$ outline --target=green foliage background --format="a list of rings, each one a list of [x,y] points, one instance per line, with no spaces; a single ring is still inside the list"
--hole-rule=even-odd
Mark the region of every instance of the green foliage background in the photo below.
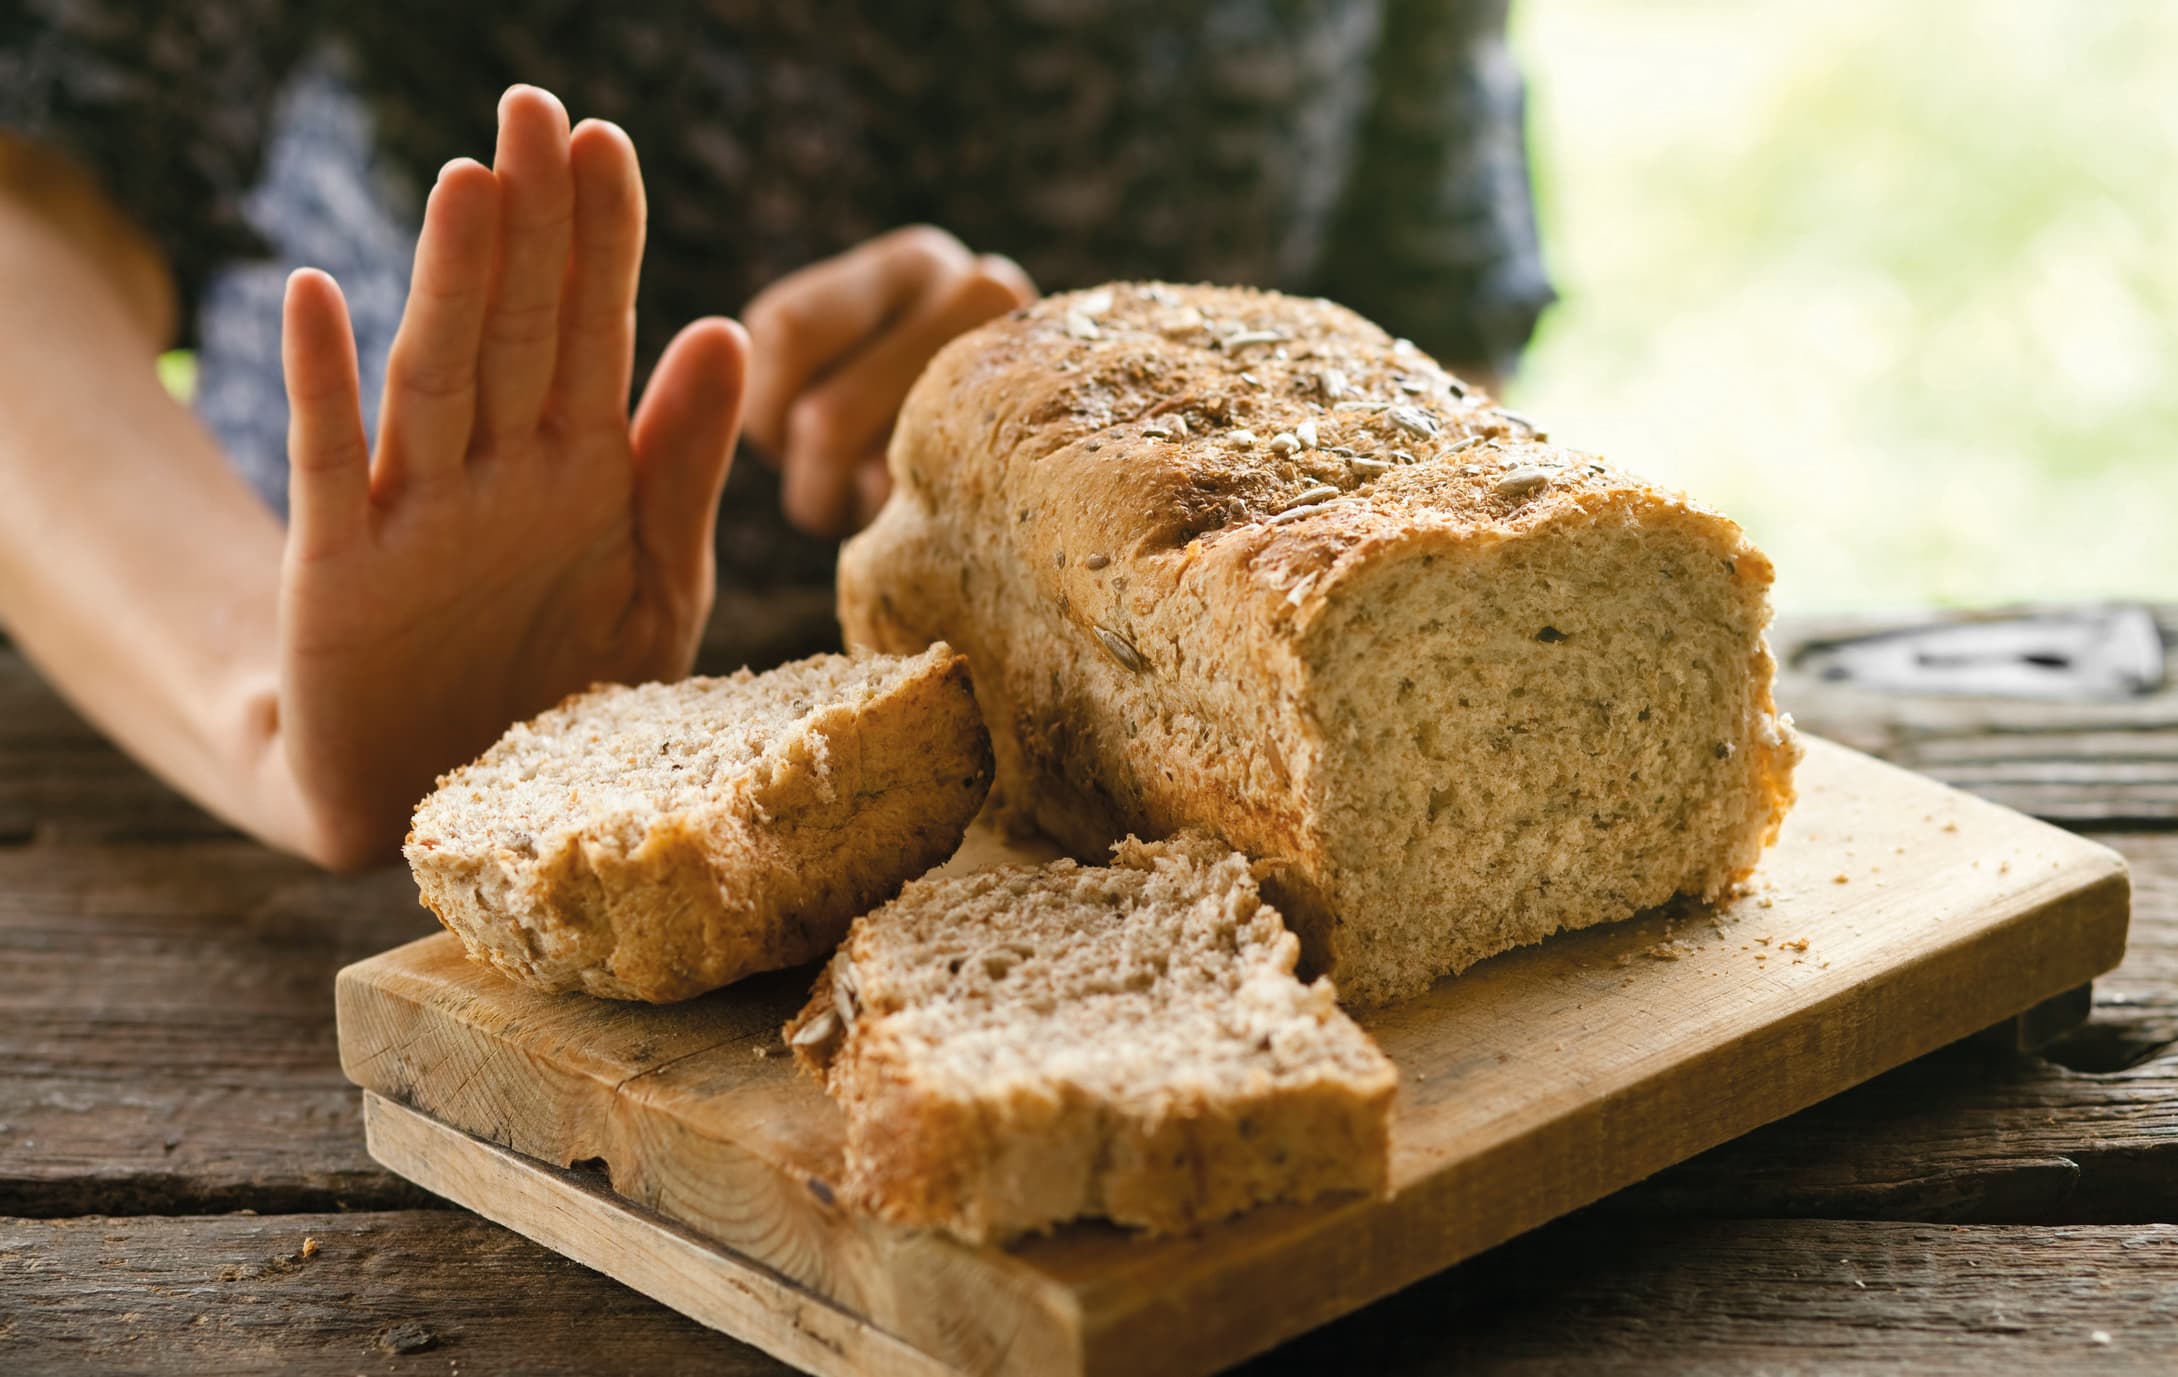
[[[1565,301],[1551,312],[1509,397],[1568,442],[1600,451],[1734,514],[1777,561],[1782,606],[1821,609],[2121,594],[2178,598],[2178,4],[2162,0],[1643,0],[1520,0],[1515,37],[1531,87],[1530,126],[1547,255]]]

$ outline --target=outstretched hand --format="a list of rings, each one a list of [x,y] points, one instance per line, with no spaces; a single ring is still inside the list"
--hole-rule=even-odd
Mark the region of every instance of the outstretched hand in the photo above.
[[[291,512],[282,585],[279,731],[316,855],[337,865],[389,856],[435,774],[478,753],[508,725],[593,682],[676,678],[688,672],[712,598],[715,507],[740,424],[748,341],[734,322],[710,317],[687,326],[667,349],[630,421],[636,289],[645,233],[645,201],[633,146],[616,126],[589,120],[570,131],[564,108],[542,90],[516,86],[503,98],[494,167],[459,158],[442,169],[427,206],[408,305],[390,356],[375,455],[364,442],[355,347],[342,295],[330,277],[306,269],[290,279],[284,319],[284,362],[291,409]]]

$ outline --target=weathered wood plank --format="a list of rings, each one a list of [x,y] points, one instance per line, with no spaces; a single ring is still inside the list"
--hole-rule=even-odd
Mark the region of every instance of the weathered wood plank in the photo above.
[[[1671,1169],[1612,1199],[1613,1210],[1736,1215],[1823,1215],[1945,1220],[2134,1222],[2178,1220],[2178,834],[2102,836],[2129,859],[2134,887],[2134,911],[2125,963],[2096,983],[2096,1011],[2090,1023],[2028,1057],[1966,1045],[1946,1049]]]
[[[373,1154],[433,1190],[585,1266],[594,1268],[700,1322],[755,1343],[766,1352],[822,1377],[952,1377],[957,1371],[771,1269],[759,1266],[615,1194],[601,1172],[554,1169],[367,1093],[364,1116]]]
[[[453,1374],[514,1373],[584,1377],[604,1371],[770,1377],[793,1369],[466,1212],[429,1210],[353,1214],[0,1220],[0,1367],[16,1373],[89,1374],[227,1372]]]
[[[1893,633],[1914,622],[1898,617],[1782,618],[1773,636],[1781,667],[1778,699],[1809,730],[2035,815],[2077,827],[2178,827],[2178,617],[2178,604],[2153,609],[2167,651],[2164,683],[2152,694],[2086,701],[1958,696],[1875,690],[1825,679],[1817,671],[1820,646],[1861,636]],[[1983,619],[2004,613],[1946,613],[1923,618],[1928,626]]]
[[[123,755],[54,693],[17,650],[0,638],[0,844],[41,839],[82,841],[125,838],[194,838],[233,835],[230,829],[161,783]]]
[[[2052,1228],[1792,1221],[1626,1224],[1587,1216],[1546,1228],[1283,1347],[1238,1370],[1247,1377],[1353,1372],[1382,1375],[1616,1372],[1708,1374],[1899,1371],[1972,1374],[2166,1373],[2178,1342],[2178,1227]],[[645,1373],[767,1377],[793,1370],[491,1224],[455,1211],[397,1211],[365,1214],[0,1220],[0,1366],[19,1373],[98,1374],[278,1371],[299,1377],[359,1373]]]
[[[1505,1374],[1563,1373],[1726,1374],[1851,1373],[1986,1374],[2168,1373],[2178,1346],[2178,1228],[2162,1225],[2095,1228],[1971,1227],[1856,1221],[1640,1222],[1583,1216],[1529,1236],[1300,1339],[1235,1372],[1250,1377],[1331,1372]]]
[[[340,965],[432,927],[403,872],[331,877],[242,841],[128,846],[38,845],[0,849],[0,1133],[0,1213],[35,1215],[232,1208],[287,1209],[419,1202],[421,1195],[380,1170],[365,1154],[356,1098],[338,1071],[330,987]]]

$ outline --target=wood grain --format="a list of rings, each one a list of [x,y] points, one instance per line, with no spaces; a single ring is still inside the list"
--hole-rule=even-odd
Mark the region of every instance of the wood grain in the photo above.
[[[412,1180],[716,1329],[746,1336],[765,1350],[821,1377],[879,1373],[908,1377],[945,1377],[951,1370],[843,1308],[771,1271],[725,1251],[654,1213],[632,1208],[595,1174],[552,1169],[366,1092],[365,1117],[372,1154]]]
[[[1648,1222],[1638,1230],[1580,1216],[1540,1230],[1245,1365],[1240,1377],[1309,1377],[1361,1371],[1380,1377],[1615,1372],[1678,1374],[1888,1373],[2165,1374],[2178,1339],[2178,1228],[2167,1225],[2098,1228],[1916,1225],[1842,1221]],[[793,1369],[490,1223],[455,1210],[347,1214],[0,1220],[0,1368],[57,1377],[248,1372],[578,1376],[619,1371],[709,1377],[783,1377]]]
[[[1358,1372],[1385,1374],[1654,1374],[1658,1377],[1848,1373],[1989,1374],[2168,1373],[2178,1348],[2178,1229],[2168,1225],[2092,1228],[1924,1225],[1857,1221],[1629,1222],[1583,1216],[1528,1236],[1239,1368],[1236,1377]]]
[[[615,1372],[720,1377],[784,1377],[793,1369],[482,1219],[453,1210],[374,1212],[36,1220],[0,1219],[0,1371],[49,1377],[146,1373],[511,1374],[576,1377]]]
[[[16,649],[0,637],[0,845],[39,839],[73,841],[191,838],[233,836],[232,831],[124,757],[50,689]]]
[[[2178,833],[2137,833],[2101,837],[2128,859],[2134,891],[2134,917],[2124,962],[2096,982],[2093,1018],[2029,1057],[1968,1045],[1951,1046],[1814,1107],[1701,1155],[1613,1198],[1610,1208],[1641,1212],[1747,1216],[1786,1215],[2004,1222],[2138,1222],[2178,1220]]]
[[[148,1210],[305,1209],[424,1203],[421,1194],[377,1167],[364,1152],[356,1104],[338,1069],[331,1003],[333,973],[346,962],[433,927],[403,873],[334,878],[241,841],[186,844],[0,847],[0,1186],[0,1214],[41,1215]]]
[[[483,1137],[555,1164],[602,1156],[618,1190],[968,1371],[1206,1372],[2081,982],[2116,963],[2124,944],[2126,876],[2108,850],[1820,742],[1802,773],[1803,798],[1755,893],[1712,915],[1654,916],[1515,952],[1368,1021],[1404,1076],[1394,1122],[1394,1198],[1257,1212],[1196,1239],[1153,1244],[1086,1226],[1008,1252],[974,1250],[849,1215],[832,1205],[839,1127],[829,1104],[767,1051],[802,982],[778,977],[665,1011],[538,996],[467,965],[449,939],[431,939],[342,972],[339,990],[343,1060],[358,1082]]]

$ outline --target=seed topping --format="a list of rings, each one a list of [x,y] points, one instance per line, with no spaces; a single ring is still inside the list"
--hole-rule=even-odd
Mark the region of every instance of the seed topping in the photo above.
[[[1279,509],[1281,513],[1316,504],[1341,494],[1341,490],[1331,485],[1318,485],[1305,490],[1282,504]]]
[[[1515,500],[1521,499],[1547,485],[1551,476],[1539,467],[1527,465],[1513,469],[1498,480],[1493,489],[1497,496]]]
[[[1139,673],[1147,668],[1146,662],[1132,642],[1126,636],[1098,624],[1093,630],[1106,650],[1121,665],[1131,671]]]
[[[1427,412],[1411,406],[1394,406],[1388,413],[1390,420],[1401,429],[1420,438],[1433,438],[1438,432],[1438,422]]]

